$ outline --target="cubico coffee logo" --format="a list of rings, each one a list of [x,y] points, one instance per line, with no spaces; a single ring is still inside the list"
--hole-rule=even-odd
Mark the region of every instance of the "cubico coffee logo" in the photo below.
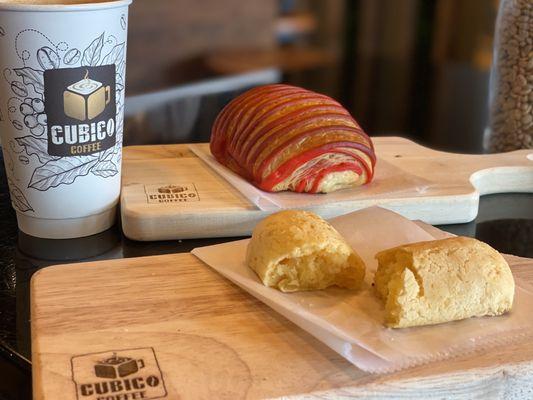
[[[181,203],[195,201],[201,201],[198,192],[194,183],[184,183],[186,184],[150,185],[144,186],[148,204],[152,204],[177,203]]]
[[[115,65],[104,66],[54,69],[44,71],[45,97],[45,111],[47,116],[48,134],[48,153],[53,156],[73,156],[86,155],[103,151],[115,145],[116,136]]]
[[[78,400],[123,400],[146,399],[157,399],[166,397],[167,393],[159,366],[153,348],[139,348],[126,350],[80,355],[72,358],[72,371]]]

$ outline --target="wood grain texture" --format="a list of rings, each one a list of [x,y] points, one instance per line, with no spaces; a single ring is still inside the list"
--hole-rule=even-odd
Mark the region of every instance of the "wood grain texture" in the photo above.
[[[121,206],[123,230],[128,237],[135,240],[157,240],[239,236],[249,234],[257,222],[266,216],[267,212],[259,210],[209,167],[188,150],[187,145],[158,145],[154,146],[133,146],[124,148],[123,185],[121,197]],[[381,198],[360,199],[356,198],[352,201],[310,208],[327,219],[332,217],[377,204],[397,212],[410,219],[418,219],[434,224],[470,222],[477,216],[480,194],[512,192],[533,192],[533,150],[522,150],[509,153],[485,155],[466,155],[441,152],[425,148],[406,139],[397,137],[375,137],[374,142],[378,158],[386,161],[400,170],[402,174],[423,178],[432,184],[422,192],[415,190],[397,192]],[[200,200],[160,204],[148,203],[145,185],[185,184],[194,182]]]
[[[385,375],[370,375],[358,369],[320,342],[219,275],[190,254],[169,255],[77,264],[47,268],[38,272],[32,280],[31,289],[33,384],[35,400],[76,399],[76,390],[72,378],[71,357],[83,354],[134,348],[153,347],[162,371],[169,399],[252,399],[275,398],[310,399],[366,398],[375,399],[426,399],[430,398],[477,399],[533,399],[533,346],[528,342],[498,347],[482,352]],[[507,256],[514,274],[533,283],[533,260]],[[435,228],[429,228],[434,236]]]

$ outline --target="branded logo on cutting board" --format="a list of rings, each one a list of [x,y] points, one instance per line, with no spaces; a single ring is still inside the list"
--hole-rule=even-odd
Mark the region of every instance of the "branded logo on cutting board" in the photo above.
[[[74,156],[87,155],[103,151],[115,145],[116,139],[116,120],[115,65],[106,65],[91,67],[49,69],[44,72],[45,102],[45,112],[47,117],[48,133],[48,154],[55,156]]]
[[[157,399],[166,397],[167,393],[160,368],[153,348],[143,348],[87,354],[71,357],[73,380],[76,386],[77,398],[91,400],[114,400]]]
[[[184,184],[168,184],[144,185],[147,201],[150,205],[151,204],[179,203],[195,201],[201,201],[194,183],[186,183]]]

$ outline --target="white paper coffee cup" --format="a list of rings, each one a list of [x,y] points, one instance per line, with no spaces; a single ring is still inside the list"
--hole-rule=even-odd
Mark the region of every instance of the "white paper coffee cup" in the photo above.
[[[132,0],[104,1],[0,0],[0,134],[12,205],[16,211],[19,228],[29,235],[45,238],[71,238],[92,235],[107,229],[114,224],[120,192],[128,7]]]

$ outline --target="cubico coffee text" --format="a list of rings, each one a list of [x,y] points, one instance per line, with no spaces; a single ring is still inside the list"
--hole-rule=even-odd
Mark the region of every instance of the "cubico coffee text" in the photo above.
[[[151,375],[145,378],[141,377],[127,378],[119,380],[103,381],[92,383],[81,384],[79,388],[81,396],[87,397],[90,396],[97,396],[96,400],[129,400],[144,399],[148,398],[145,388],[149,387],[154,388],[160,384],[160,380],[156,375]]]
[[[111,118],[107,121],[100,121],[89,124],[69,125],[64,126],[56,125],[49,127],[49,137],[52,143],[58,146],[65,145],[69,145],[70,153],[73,155],[90,153],[103,150],[101,147],[103,140],[107,137],[112,137],[115,133],[115,119]]]

